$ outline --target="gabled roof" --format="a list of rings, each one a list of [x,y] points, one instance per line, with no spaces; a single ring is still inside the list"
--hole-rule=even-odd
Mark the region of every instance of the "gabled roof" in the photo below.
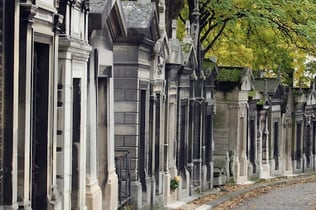
[[[89,0],[90,12],[91,13],[102,13],[104,9],[104,8],[108,7],[106,8],[112,8],[113,4],[116,1],[114,0]]]
[[[266,91],[270,96],[275,94],[275,93],[280,85],[281,87],[281,83],[278,78],[256,78],[255,81],[255,86],[256,90],[262,93],[264,93]],[[266,82],[266,86],[265,84]]]
[[[204,58],[202,67],[206,77],[210,77],[208,76],[212,75],[216,76],[218,74],[219,70],[218,66],[215,60],[209,59],[205,59]]]
[[[185,43],[181,44],[181,47],[183,55],[183,64],[192,67],[197,67],[197,62],[198,64],[197,58],[197,54],[193,45],[194,44],[188,43]]]
[[[183,61],[183,55],[181,45],[179,40],[177,39],[170,39],[169,42],[170,54],[167,62],[171,64],[177,64],[181,65]]]
[[[126,36],[126,25],[121,6],[120,1],[116,0],[90,0],[89,3],[90,10],[89,15],[89,23],[88,27],[89,29],[89,33],[94,30],[100,30],[107,24],[111,33],[112,37],[115,39],[119,36]]]
[[[137,34],[144,35],[148,38],[155,40],[159,39],[159,28],[157,20],[157,16],[155,4],[155,3],[148,2],[150,3],[142,3],[135,1],[123,1],[125,2],[121,2],[125,18],[126,26],[127,26],[128,34]],[[151,25],[154,24],[154,26]]]

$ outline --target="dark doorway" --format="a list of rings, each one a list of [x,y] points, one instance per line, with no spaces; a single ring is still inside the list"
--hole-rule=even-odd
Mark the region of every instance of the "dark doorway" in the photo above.
[[[160,124],[161,104],[160,106],[161,100],[161,95],[159,94],[157,94],[156,107],[156,116],[155,121],[156,119],[155,127],[156,125],[155,132],[155,170],[156,188],[156,193],[158,194],[160,193],[159,184],[160,176],[159,178],[160,166],[160,160],[161,156],[160,151],[161,153],[160,144],[160,135],[161,129],[160,131],[161,126]]]
[[[295,158],[297,163],[297,167],[295,168],[300,169],[301,167],[301,137],[302,127],[302,123],[300,122],[298,122],[296,126],[296,156]]]
[[[312,149],[313,155],[316,155],[315,140],[316,142],[316,121],[313,121],[313,132],[312,145]]]
[[[32,171],[32,210],[42,210],[47,208],[47,157],[48,135],[48,111],[49,69],[49,45],[38,43],[34,43],[34,62],[33,75],[32,110]]]
[[[108,156],[107,149],[108,139],[107,141],[108,130],[107,126],[108,114],[107,105],[108,101],[107,94],[107,78],[105,77],[101,77],[99,78],[98,79],[98,84],[97,107],[98,125],[97,129],[98,149],[99,165],[98,163],[99,171],[99,182],[101,185],[101,189],[105,189],[108,176],[108,164],[107,166],[108,161],[107,156]]]
[[[304,142],[304,151],[306,159],[306,167],[309,168],[310,168],[311,160],[310,162],[311,148],[311,135],[310,137],[311,131],[311,126],[309,125],[307,125],[305,129]]]
[[[256,136],[255,135],[255,121],[256,120],[252,119],[250,121],[250,158],[249,156],[250,160],[250,161],[253,167],[253,173],[256,173],[255,155]]]
[[[146,190],[146,176],[147,166],[146,147],[146,100],[146,90],[140,90],[140,113],[139,118],[140,124],[139,129],[140,127],[139,146],[140,144],[139,153],[139,158],[138,162],[139,168],[139,174],[140,180],[142,187],[142,191],[145,192]]]
[[[72,128],[73,133],[72,156],[72,179],[71,200],[71,209],[78,209],[79,207],[79,182],[80,152],[80,142],[81,134],[80,136],[81,128],[80,130],[81,120],[81,80],[78,78],[74,78],[73,81],[73,130]]]
[[[212,155],[213,147],[212,149],[213,133],[213,106],[207,106],[209,110],[210,108],[212,112],[208,112],[206,117],[206,121],[205,138],[206,153],[205,155],[207,170],[207,180],[210,181],[211,181],[212,175],[212,169],[211,165],[212,159],[213,153]]]
[[[274,125],[274,153],[275,166],[275,170],[279,170],[279,122],[275,122]]]

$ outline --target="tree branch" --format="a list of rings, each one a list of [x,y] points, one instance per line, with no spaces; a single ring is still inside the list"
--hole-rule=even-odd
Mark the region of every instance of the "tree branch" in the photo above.
[[[206,45],[206,48],[202,50],[202,57],[204,57],[207,52],[212,48],[214,44],[218,39],[224,30],[226,26],[228,21],[230,20],[228,19],[226,19],[223,23],[223,24],[220,29],[219,31],[214,38],[210,43],[210,45],[209,43],[207,47]]]

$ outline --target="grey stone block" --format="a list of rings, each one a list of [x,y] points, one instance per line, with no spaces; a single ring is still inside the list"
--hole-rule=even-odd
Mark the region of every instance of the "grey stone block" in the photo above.
[[[117,89],[137,89],[137,82],[138,84],[137,80],[128,78],[117,78],[115,79],[114,80],[114,88]]]
[[[124,123],[129,124],[133,124],[137,123],[138,118],[137,114],[138,116],[138,113],[125,113],[125,116]]]
[[[124,113],[120,113],[116,112],[115,114],[114,112],[114,120],[115,124],[123,124],[124,122]]]

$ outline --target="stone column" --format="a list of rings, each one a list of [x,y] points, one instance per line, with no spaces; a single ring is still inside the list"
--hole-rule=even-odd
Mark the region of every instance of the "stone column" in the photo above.
[[[54,30],[52,34],[52,42],[51,46],[52,48],[50,58],[52,63],[51,66],[51,72],[49,74],[50,85],[49,86],[48,93],[50,97],[49,102],[51,104],[49,107],[48,119],[51,119],[48,123],[49,132],[50,136],[48,139],[48,146],[47,150],[48,154],[48,161],[47,165],[48,171],[47,181],[49,185],[48,188],[49,189],[48,193],[48,205],[47,210],[62,210],[62,201],[60,197],[60,193],[57,184],[57,161],[58,163],[57,154],[57,113],[58,83],[57,79],[58,77],[58,60],[59,38],[59,32],[60,28],[59,27],[62,21],[62,16],[59,14],[55,14],[53,17],[54,22],[52,23],[52,27]]]
[[[87,107],[87,168],[86,191],[86,200],[87,206],[89,210],[95,210],[102,209],[102,194],[101,189],[98,182],[97,173],[97,165],[98,161],[97,154],[98,156],[97,147],[97,111],[96,109],[97,105],[97,101],[96,97],[97,93],[96,86],[96,79],[94,62],[96,50],[95,52],[90,54],[90,67],[88,72],[89,76],[88,86]]]
[[[165,174],[165,179],[164,186],[165,184],[164,190],[165,188],[164,194],[166,203],[170,203],[171,201],[175,201],[177,198],[177,191],[173,192],[170,191],[170,181],[173,177],[178,175],[176,164],[177,140],[177,127],[178,123],[177,114],[177,99],[178,95],[177,84],[177,80],[178,68],[169,67],[167,74],[167,95],[166,112],[167,114],[165,119],[167,120],[166,125],[167,125],[166,130],[166,135],[167,147],[165,147],[165,153],[167,156],[166,166],[167,170]]]
[[[239,102],[238,113],[238,126],[237,130],[238,134],[237,139],[237,150],[236,148],[237,154],[236,153],[237,159],[237,172],[236,176],[237,180],[237,183],[242,183],[247,181],[247,159],[246,154],[247,128],[247,119],[248,121],[247,112],[247,104],[242,102],[240,104]]]
[[[164,140],[163,145],[163,172],[164,170],[163,179],[163,191],[164,203],[166,204],[170,203],[169,194],[170,196],[170,181],[169,162],[169,140],[168,136],[169,118],[169,98],[168,95],[164,101],[164,108],[163,110],[165,114],[163,117],[164,121],[164,137],[163,135]]]
[[[149,156],[150,154],[149,161],[149,167],[151,179],[150,195],[150,208],[153,209],[156,195],[156,188],[155,169],[155,157],[156,159],[155,150],[155,138],[156,134],[155,130],[156,126],[156,96],[151,94],[150,99],[149,118],[149,122],[150,126],[149,131],[150,129],[149,136],[150,141],[149,148]]]
[[[102,199],[106,202],[101,205],[103,205],[103,209],[116,210],[118,205],[118,201],[117,197],[118,193],[118,178],[115,171],[114,148],[114,93],[113,95],[114,89],[114,83],[113,78],[109,78],[108,81],[108,94],[109,98],[107,106],[109,107],[108,120],[108,142],[107,146],[108,162],[108,166],[107,164],[108,170],[108,180],[106,185],[104,199]]]
[[[33,34],[32,25],[35,14],[36,7],[31,4],[24,4],[22,3],[20,7],[21,9],[20,39],[20,47],[19,54],[20,52],[19,60],[20,58],[19,67],[20,67],[19,74],[19,131],[18,136],[19,140],[18,149],[18,163],[19,167],[18,172],[18,186],[19,208],[27,209],[31,209],[30,186],[30,173],[31,167],[30,163],[31,151],[30,152],[31,144],[31,130],[32,130],[30,122],[31,122],[31,107],[32,77],[31,72],[32,74],[33,59],[32,55],[33,39]]]
[[[59,69],[58,76],[58,103],[63,103],[63,106],[57,107],[57,143],[58,149],[57,154],[57,179],[58,187],[61,192],[61,196],[63,201],[62,205],[63,209],[71,209],[71,167],[72,159],[71,155],[72,141],[71,142],[72,136],[72,105],[71,101],[72,95],[72,83],[71,60],[71,53],[63,50],[60,44],[59,58],[58,69]],[[61,38],[60,40],[61,44],[63,41]]]

